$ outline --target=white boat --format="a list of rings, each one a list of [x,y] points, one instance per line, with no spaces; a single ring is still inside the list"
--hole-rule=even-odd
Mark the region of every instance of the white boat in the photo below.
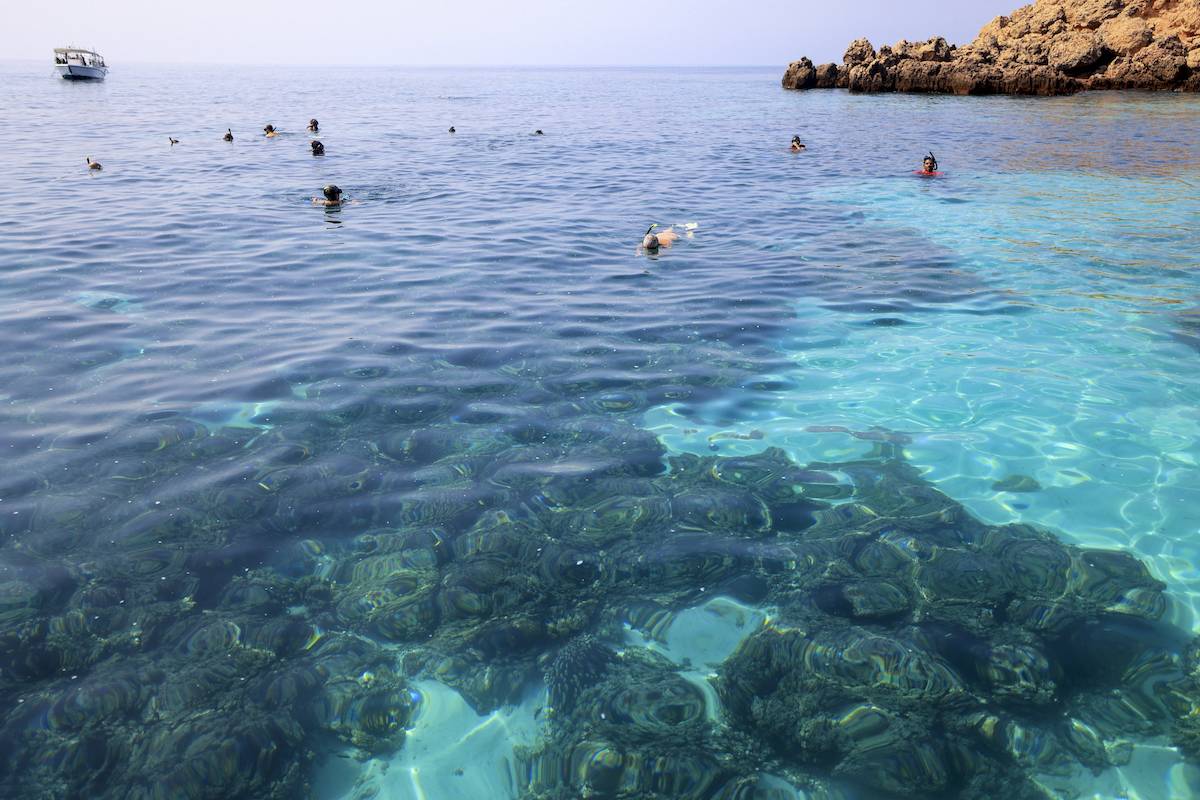
[[[65,79],[80,79],[103,80],[109,71],[102,56],[94,51],[71,47],[55,48],[55,70]]]

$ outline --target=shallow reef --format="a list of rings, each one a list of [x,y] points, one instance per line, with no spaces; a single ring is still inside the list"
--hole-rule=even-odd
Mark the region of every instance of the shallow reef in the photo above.
[[[864,436],[875,451],[850,463],[797,465],[773,447],[751,457],[668,455],[656,437],[621,418],[636,403],[609,392],[610,414],[589,406],[548,406],[536,417],[472,423],[433,393],[334,405],[320,415],[279,411],[277,427],[212,429],[178,414],[156,417],[114,439],[119,457],[77,465],[90,491],[37,474],[8,482],[0,602],[0,794],[32,798],[296,798],[311,793],[312,764],[334,752],[366,759],[398,751],[423,701],[414,683],[431,678],[460,692],[479,713],[510,703],[541,681],[550,689],[544,738],[519,754],[524,797],[754,798],[774,796],[767,782],[783,780],[820,796],[843,784],[891,797],[954,798],[1047,796],[1034,778],[1121,763],[1133,741],[1167,734],[1192,758],[1200,755],[1196,650],[1188,635],[1166,624],[1164,587],[1128,554],[1068,547],[1049,533],[1022,525],[987,526],[921,479],[891,436]],[[772,609],[770,617],[710,677],[623,639],[631,628],[653,639],[677,613],[716,595]],[[188,491],[173,497],[152,487],[177,485],[188,475]]]
[[[847,786],[863,797],[1053,798],[1040,779],[1125,763],[1132,740],[1169,734],[1182,751],[1194,757],[1198,689],[1191,637],[1161,622],[1167,607],[1162,584],[1125,553],[1070,547],[1046,532],[1024,525],[986,526],[973,518],[882,445],[875,459],[797,469],[776,450],[749,459],[672,459],[672,471],[658,483],[692,492],[719,491],[725,480],[747,492],[737,509],[759,500],[766,516],[743,512],[737,522],[720,520],[721,546],[698,547],[688,583],[754,587],[749,599],[775,608],[771,621],[744,641],[713,678],[721,703],[706,716],[689,710],[704,697],[683,691],[678,665],[657,662],[637,650],[625,650],[602,669],[572,671],[593,679],[591,690],[574,689],[575,707],[556,708],[549,738],[529,757],[530,797],[758,797],[756,785],[768,769],[819,797]],[[789,494],[804,499],[808,488],[846,485],[801,481],[835,473],[851,480],[853,494],[828,505],[814,499],[809,524],[776,529],[769,511]],[[689,601],[658,576],[656,598],[663,613]],[[642,608],[625,622],[646,629],[664,624]],[[625,700],[642,682],[656,690]]]

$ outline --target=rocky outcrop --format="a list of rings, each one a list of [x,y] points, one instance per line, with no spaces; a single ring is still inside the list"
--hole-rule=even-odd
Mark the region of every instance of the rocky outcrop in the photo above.
[[[1037,0],[1007,16],[1000,16],[984,27],[972,43],[958,48],[939,36],[920,43],[905,40],[876,50],[866,38],[851,42],[840,64],[815,65],[806,57],[790,64],[783,78],[785,89],[845,88],[858,92],[918,92],[964,94],[1016,94],[1057,95],[1092,89],[1200,90],[1200,0]]]
[[[783,81],[786,88],[804,89],[823,88],[837,88],[839,84],[839,69],[837,65],[831,63],[818,66],[814,66],[810,59],[803,58],[789,65]]]

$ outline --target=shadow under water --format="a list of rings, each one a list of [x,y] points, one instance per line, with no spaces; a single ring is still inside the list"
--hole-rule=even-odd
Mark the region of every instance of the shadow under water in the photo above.
[[[1173,320],[1175,326],[1171,332],[1172,338],[1200,352],[1200,308],[1192,308],[1174,315]]]

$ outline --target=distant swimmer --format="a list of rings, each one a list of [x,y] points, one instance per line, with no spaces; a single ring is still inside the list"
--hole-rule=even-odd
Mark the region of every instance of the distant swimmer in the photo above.
[[[790,148],[793,152],[798,152],[807,149],[797,134],[792,137]]]
[[[655,233],[655,229],[659,227],[657,224],[652,224],[647,230],[641,243],[641,249],[649,254],[656,253],[662,248],[668,248],[679,238],[679,234],[674,230],[674,225]]]
[[[172,146],[179,143],[179,140],[169,136],[168,138],[169,140],[169,144]]]
[[[317,119],[313,118],[308,122],[307,130],[314,133],[319,131],[319,123]]]
[[[312,156],[321,156],[325,154],[325,148],[322,142],[318,140],[314,140],[311,142]]]
[[[915,174],[927,176],[935,176],[943,174],[938,171],[938,161],[931,151],[923,160],[922,165],[922,169]]]
[[[86,162],[89,169],[95,171],[99,171],[103,169],[102,165],[98,162],[93,160],[89,157],[86,157]]]
[[[343,204],[342,191],[338,186],[331,184],[323,187],[323,197],[312,197],[312,204],[329,207],[338,207]]]
[[[456,133],[456,129],[454,126],[450,126],[448,133],[452,134]]]
[[[223,136],[223,140],[227,142],[231,142],[235,139],[232,134],[231,129],[227,129],[227,133]]]
[[[264,128],[264,134],[266,138],[273,138],[278,136],[278,132],[272,124],[267,124]]]
[[[536,131],[535,129],[534,135],[540,136],[544,135],[544,133],[541,129],[537,129]]]

